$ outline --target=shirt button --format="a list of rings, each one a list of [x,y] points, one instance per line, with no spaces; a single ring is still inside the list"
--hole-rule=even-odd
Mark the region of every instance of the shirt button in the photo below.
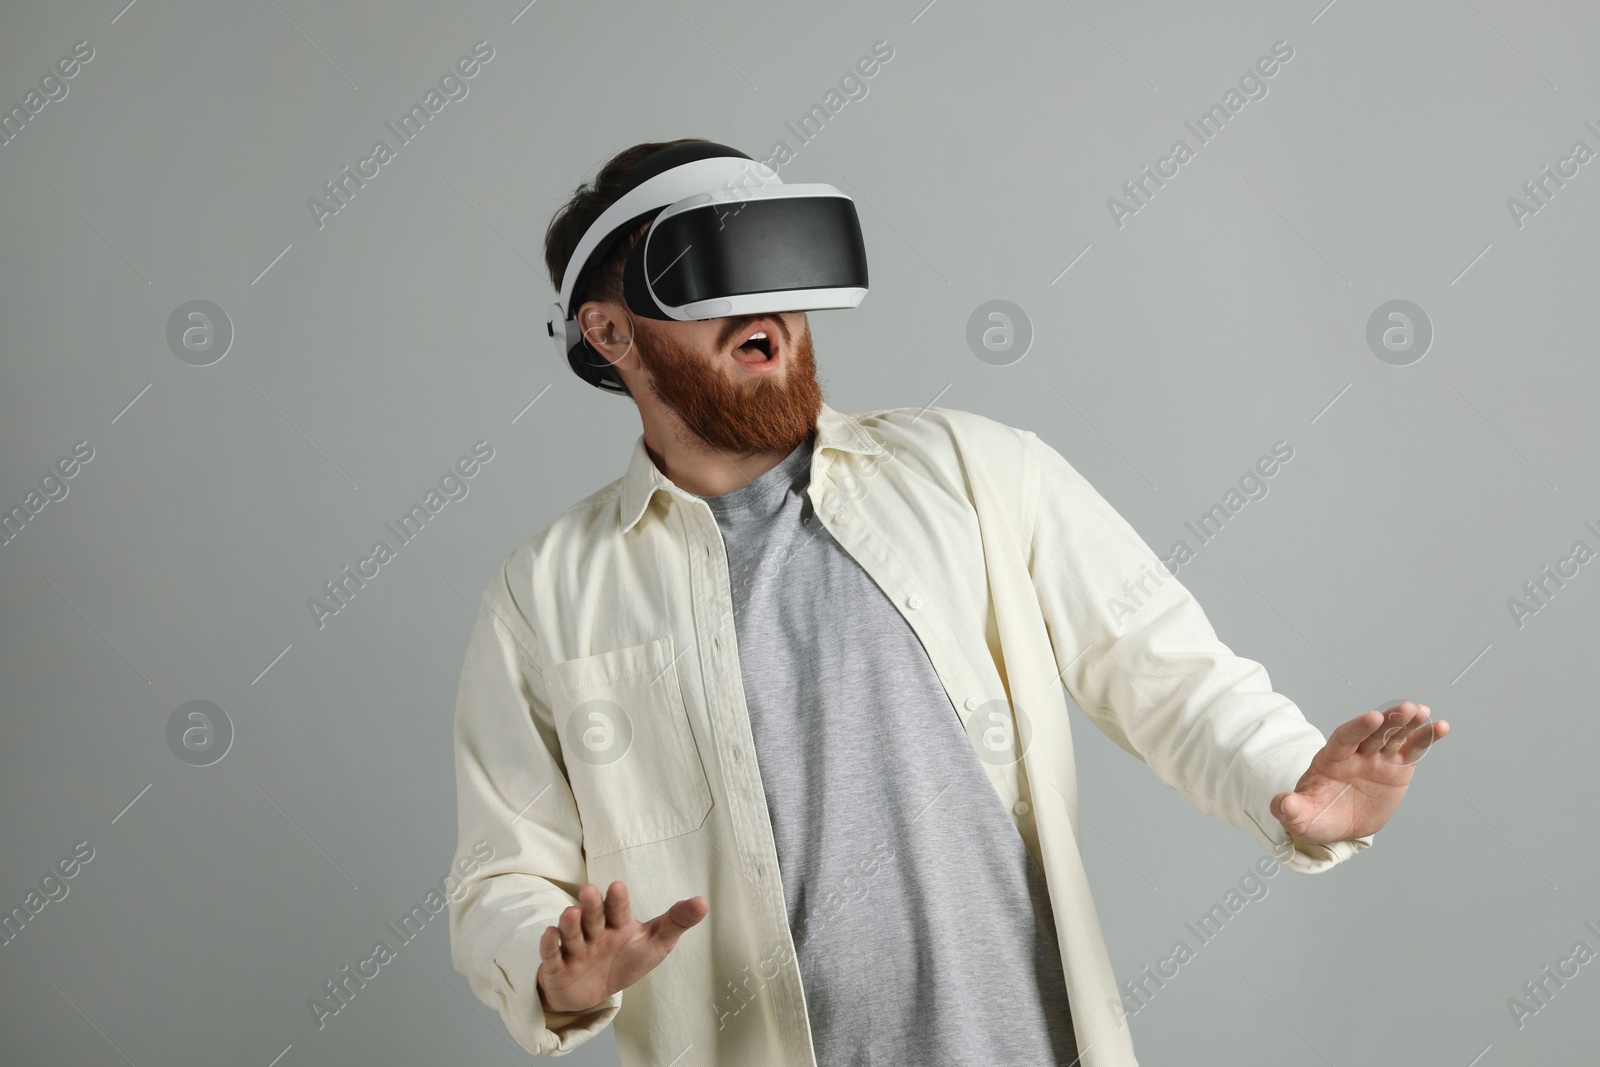
[[[1029,807],[1028,803],[1020,799],[1014,806],[1013,810],[1019,815],[1023,815],[1027,814]]]
[[[842,524],[848,523],[850,521],[852,513],[848,510],[842,510],[837,512],[834,517],[836,521]]]
[[[980,706],[981,702],[977,697],[968,697],[964,704],[967,711],[975,711]]]
[[[922,607],[924,602],[922,597],[917,594],[912,594],[907,601],[908,607],[914,610]]]

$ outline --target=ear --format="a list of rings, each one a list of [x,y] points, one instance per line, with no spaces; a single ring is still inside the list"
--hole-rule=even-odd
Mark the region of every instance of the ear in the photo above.
[[[620,305],[611,301],[586,301],[579,309],[577,319],[585,341],[609,362],[614,364],[630,354],[634,345],[627,317]]]

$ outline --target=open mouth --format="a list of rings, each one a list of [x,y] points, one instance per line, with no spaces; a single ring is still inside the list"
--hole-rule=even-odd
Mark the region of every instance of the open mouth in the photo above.
[[[746,362],[764,362],[772,359],[773,347],[768,335],[759,333],[735,349],[736,357]]]
[[[757,366],[775,363],[778,355],[778,337],[776,324],[767,319],[749,325],[732,352],[733,356],[741,362],[748,365]]]

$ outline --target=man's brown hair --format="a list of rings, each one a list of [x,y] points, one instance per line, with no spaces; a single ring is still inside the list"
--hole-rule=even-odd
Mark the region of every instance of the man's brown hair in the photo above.
[[[619,197],[628,172],[641,160],[656,150],[675,144],[708,139],[691,137],[666,141],[640,143],[621,151],[604,164],[591,182],[579,186],[569,201],[556,212],[548,225],[545,237],[545,260],[552,284],[558,293],[561,289],[570,260],[585,232]],[[623,301],[623,273],[627,255],[647,227],[648,221],[626,235],[601,259],[593,263],[583,293],[574,295],[574,306],[567,311],[574,314],[579,300],[604,300]],[[621,385],[622,381],[614,368],[606,367],[603,373]]]

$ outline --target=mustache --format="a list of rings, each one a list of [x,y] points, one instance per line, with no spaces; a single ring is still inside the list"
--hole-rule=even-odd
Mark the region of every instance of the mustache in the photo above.
[[[770,319],[778,324],[781,340],[786,343],[790,340],[790,333],[788,324],[780,313],[769,312],[735,317],[729,317],[719,339],[719,346],[724,347],[745,328],[761,319]]]

